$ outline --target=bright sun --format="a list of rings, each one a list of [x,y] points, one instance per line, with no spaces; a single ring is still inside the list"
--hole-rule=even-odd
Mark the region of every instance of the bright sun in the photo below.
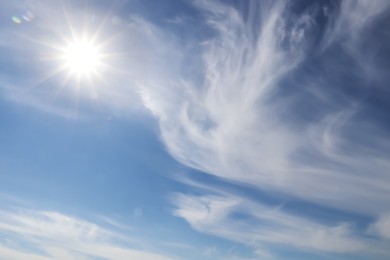
[[[98,49],[92,42],[84,41],[75,41],[70,43],[69,43],[67,47],[63,50],[63,58],[65,62],[65,67],[70,70],[71,73],[79,76],[86,75],[88,76],[92,73],[96,73],[100,63],[100,58],[101,54],[100,54]]]

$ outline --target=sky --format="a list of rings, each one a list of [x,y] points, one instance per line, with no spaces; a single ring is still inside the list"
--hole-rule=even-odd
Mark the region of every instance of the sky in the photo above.
[[[0,259],[15,260],[81,259],[198,260],[314,259],[390,259],[390,1],[386,0],[279,0],[113,0],[15,0],[0,2]]]

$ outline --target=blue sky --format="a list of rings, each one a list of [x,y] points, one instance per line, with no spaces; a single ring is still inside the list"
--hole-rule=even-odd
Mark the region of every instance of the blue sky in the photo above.
[[[137,0],[92,0],[72,1],[17,0],[0,2],[0,259],[97,259],[182,260],[327,259],[390,259],[390,138],[389,116],[390,48],[390,2],[386,0],[305,1]]]

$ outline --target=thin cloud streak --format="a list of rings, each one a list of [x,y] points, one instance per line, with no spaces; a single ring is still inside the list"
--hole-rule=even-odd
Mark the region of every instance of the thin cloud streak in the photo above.
[[[275,245],[280,246],[299,248],[301,250],[311,252],[323,252],[343,254],[346,256],[356,254],[380,257],[389,256],[385,246],[378,240],[379,236],[368,238],[354,227],[353,223],[343,222],[334,225],[322,224],[312,220],[289,213],[277,206],[273,207],[244,198],[231,195],[213,195],[197,196],[181,194],[177,194],[171,198],[177,206],[173,214],[186,220],[194,229],[204,233],[229,239],[245,244],[255,252],[264,250]],[[388,218],[382,218],[363,233],[367,234],[377,232],[380,227],[384,227],[382,235],[386,236],[388,229]]]
[[[157,259],[161,260],[176,259],[176,258],[139,250],[126,246],[132,239],[106,229],[94,223],[79,219],[55,212],[30,210],[6,211],[0,211],[0,233],[6,234],[7,240],[0,247],[0,256],[9,259],[71,259],[90,259],[94,257],[98,257],[110,259],[136,259],[147,260]]]

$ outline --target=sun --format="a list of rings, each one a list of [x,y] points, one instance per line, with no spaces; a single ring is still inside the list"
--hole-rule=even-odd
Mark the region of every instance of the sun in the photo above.
[[[28,79],[29,89],[45,89],[38,92],[47,96],[51,106],[57,99],[59,107],[66,106],[68,101],[78,109],[78,103],[83,99],[98,101],[102,100],[114,93],[117,83],[112,83],[119,76],[126,75],[128,71],[120,66],[127,58],[127,51],[122,48],[122,31],[128,26],[123,23],[110,23],[114,5],[107,13],[84,9],[84,4],[80,5],[77,1],[59,1],[58,12],[51,12],[30,25],[38,27],[36,29],[28,30],[20,35],[21,39],[25,40],[32,45],[31,50],[35,50],[34,59],[40,65],[33,69],[38,73]],[[82,5],[83,9],[79,10]],[[48,20],[43,19],[45,16]]]
[[[98,69],[101,64],[101,54],[98,47],[92,41],[84,40],[75,40],[68,43],[66,47],[62,51],[62,59],[64,62],[64,67],[69,70],[71,74],[74,74],[78,76],[88,76],[93,73],[97,73]]]

